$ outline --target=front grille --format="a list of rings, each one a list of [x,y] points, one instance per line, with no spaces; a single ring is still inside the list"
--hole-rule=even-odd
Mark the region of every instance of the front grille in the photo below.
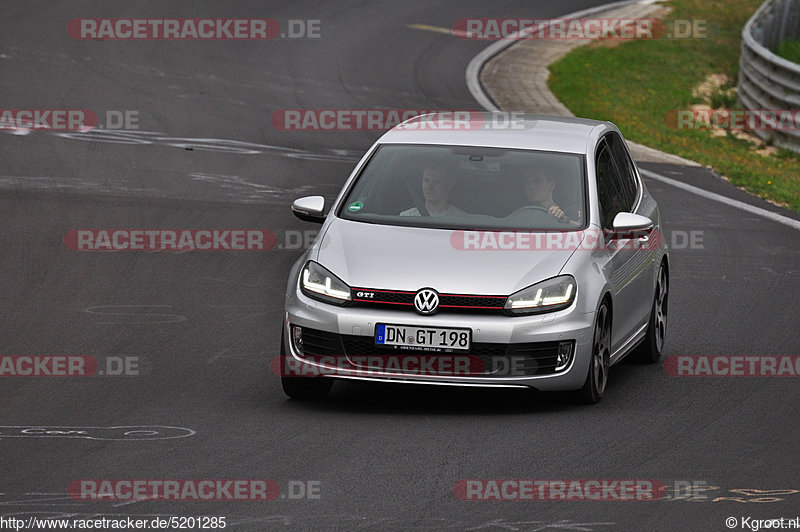
[[[439,311],[454,312],[503,313],[503,309],[507,296],[488,295],[439,294]],[[361,288],[351,288],[352,303],[357,306],[378,306],[386,308],[406,308],[413,311],[416,292],[389,290],[380,290]],[[365,293],[370,294],[372,297],[365,297]]]
[[[557,355],[560,342],[544,342],[513,344],[482,343],[472,343],[471,350],[467,356],[480,358],[481,364],[481,375],[486,376],[506,373],[512,369],[526,376],[547,375],[555,373]],[[412,355],[437,356],[437,353],[411,350],[396,350],[392,348],[375,346],[373,336],[343,335],[302,327],[302,334],[305,357],[329,356],[340,357],[345,354],[348,358],[372,356],[407,356]],[[442,354],[448,357],[459,356],[460,352]]]
[[[445,294],[440,296],[440,307],[447,308],[456,307],[478,309],[488,309],[502,311],[506,298],[505,296],[480,296],[458,295],[449,295]]]
[[[343,335],[342,338],[344,344],[345,354],[349,357],[357,357],[375,355],[385,355],[394,353],[394,349],[381,348],[375,345],[373,337],[347,335]]]

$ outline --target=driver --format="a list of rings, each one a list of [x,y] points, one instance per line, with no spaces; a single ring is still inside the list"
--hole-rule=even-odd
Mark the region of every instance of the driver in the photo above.
[[[422,184],[422,189],[425,202],[425,207],[431,217],[437,216],[462,215],[466,214],[466,212],[449,203],[449,195],[455,184],[455,180],[446,172],[442,168],[430,166],[426,166],[423,171]],[[417,206],[401,212],[399,216],[420,216],[421,214]]]
[[[529,173],[524,180],[524,191],[531,205],[541,207],[547,210],[547,212],[561,223],[569,223],[572,225],[580,225],[570,215],[566,214],[562,208],[553,200],[553,192],[556,186],[556,181],[554,177],[541,173]]]

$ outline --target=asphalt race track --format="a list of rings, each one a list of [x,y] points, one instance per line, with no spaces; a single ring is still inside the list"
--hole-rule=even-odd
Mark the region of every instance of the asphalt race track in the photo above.
[[[0,382],[0,518],[225,517],[228,529],[501,530],[726,530],[726,517],[764,519],[796,517],[800,511],[798,378],[692,378],[671,376],[663,366],[625,362],[613,368],[606,398],[594,407],[580,406],[562,395],[530,392],[336,383],[328,401],[311,404],[287,400],[268,364],[278,353],[286,278],[305,238],[319,227],[296,219],[288,208],[293,199],[316,192],[333,198],[359,156],[381,132],[280,131],[269,120],[280,109],[477,109],[463,78],[466,65],[489,42],[461,40],[438,30],[463,17],[554,17],[603,3],[583,0],[536,1],[288,2],[62,2],[6,0],[0,22],[0,108],[95,109],[102,123],[111,111],[135,111],[138,128],[86,132],[0,131],[0,355],[87,356],[99,361],[98,374],[90,377],[4,377]],[[647,176],[647,185],[660,204],[671,248],[670,321],[665,355],[799,355],[800,235],[798,229]],[[71,39],[65,28],[71,18],[275,18],[284,30],[289,20],[320,20],[321,38],[229,41]],[[265,229],[278,237],[270,251],[73,251],[64,241],[70,230],[101,229]],[[454,485],[465,479],[649,479],[666,487],[660,500],[463,501],[454,495]],[[281,491],[271,500],[83,500],[68,496],[69,483],[84,479],[267,479]],[[645,170],[800,221],[800,217],[750,196],[703,169],[645,163]]]

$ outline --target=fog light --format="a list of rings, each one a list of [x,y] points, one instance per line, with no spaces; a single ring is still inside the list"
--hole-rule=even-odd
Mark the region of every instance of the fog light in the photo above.
[[[292,326],[292,342],[294,349],[296,353],[302,356],[304,354],[303,351],[302,328],[298,326]]]
[[[555,371],[559,371],[564,369],[571,363],[573,355],[573,342],[561,342],[558,347],[558,350]]]

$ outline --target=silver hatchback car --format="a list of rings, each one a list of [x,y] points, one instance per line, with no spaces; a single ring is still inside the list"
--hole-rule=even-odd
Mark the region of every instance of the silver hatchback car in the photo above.
[[[657,203],[648,193],[618,128],[609,122],[527,115],[499,128],[473,115],[464,123],[443,127],[432,114],[402,124],[383,135],[360,160],[327,214],[323,196],[296,199],[291,208],[300,219],[323,224],[316,240],[292,268],[287,287],[279,372],[285,394],[296,399],[324,398],[337,378],[403,383],[490,387],[525,387],[540,390],[574,390],[588,403],[600,401],[607,387],[609,368],[631,353],[652,364],[660,358],[666,333],[669,265]]]

